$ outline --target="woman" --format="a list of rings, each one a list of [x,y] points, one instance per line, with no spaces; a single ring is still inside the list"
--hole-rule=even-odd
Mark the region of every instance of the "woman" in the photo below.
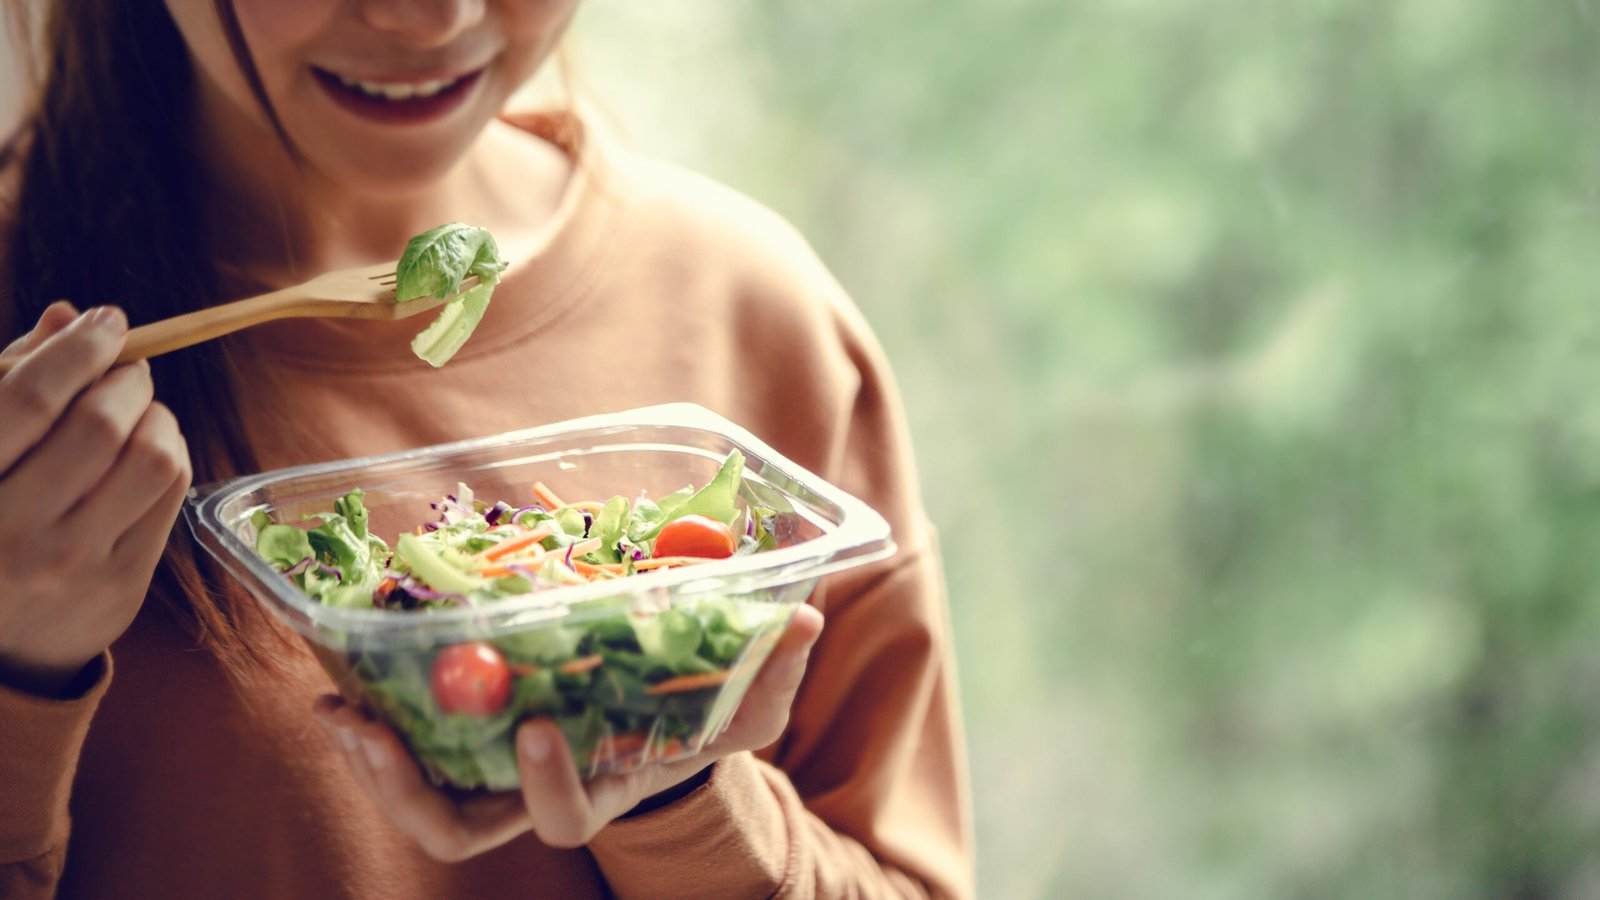
[[[879,350],[859,315],[793,231],[754,203],[687,173],[631,157],[600,139],[571,111],[502,119],[511,92],[546,61],[570,19],[576,0],[56,0],[49,15],[39,106],[6,154],[0,318],[15,366],[0,382],[0,569],[11,577],[0,610],[0,896],[324,897],[965,895],[970,892],[970,836],[948,635],[934,539],[921,510],[899,405]],[[873,503],[891,522],[901,549],[893,559],[826,581],[790,626],[727,733],[693,760],[580,784],[558,729],[536,720],[518,730],[522,792],[457,799],[431,788],[391,732],[341,703],[307,651],[219,574],[207,571],[174,521],[190,481],[409,447],[669,400],[696,401],[742,423],[788,456]],[[436,372],[410,356],[415,324],[288,320],[138,365],[113,365],[128,326],[342,268],[394,259],[408,237],[449,219],[486,226],[520,257],[467,348]],[[523,373],[566,378],[559,391],[528,392]]]

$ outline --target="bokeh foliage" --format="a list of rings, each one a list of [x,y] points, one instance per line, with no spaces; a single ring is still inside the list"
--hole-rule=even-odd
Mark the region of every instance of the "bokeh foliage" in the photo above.
[[[1002,0],[953,4],[777,0],[593,0],[578,22],[574,58],[589,91],[639,147],[711,173],[776,207],[807,234],[877,327],[899,374],[917,439],[927,500],[946,547],[978,812],[981,893],[987,897],[1600,897],[1600,426],[1600,321],[1593,270],[1600,234],[1600,1],[1518,4],[1487,0]]]

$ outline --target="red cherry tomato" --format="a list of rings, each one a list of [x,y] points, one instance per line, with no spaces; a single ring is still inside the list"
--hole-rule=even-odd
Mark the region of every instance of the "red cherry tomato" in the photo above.
[[[703,515],[687,515],[670,522],[661,529],[656,539],[653,554],[655,558],[674,557],[724,558],[732,556],[736,547],[735,538],[729,525]]]
[[[506,661],[496,648],[484,641],[449,646],[438,654],[431,671],[431,689],[440,709],[447,713],[459,713],[478,716],[490,716],[504,708],[511,694],[511,675]]]

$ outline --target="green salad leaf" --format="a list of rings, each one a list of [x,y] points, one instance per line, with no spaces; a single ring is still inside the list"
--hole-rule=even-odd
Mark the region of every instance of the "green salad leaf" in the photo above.
[[[396,557],[403,562],[420,578],[437,590],[456,594],[467,595],[486,586],[486,580],[467,573],[463,567],[454,564],[444,554],[450,550],[439,551],[431,547],[419,537],[404,532],[398,537],[396,545]]]
[[[689,664],[690,658],[696,656],[704,634],[700,621],[696,616],[681,609],[673,608],[653,616],[639,617],[632,622],[638,642],[646,655],[662,662],[676,670],[680,670]]]
[[[259,529],[256,544],[256,552],[268,562],[285,569],[290,568],[313,553],[307,531],[288,525],[268,524]]]
[[[698,490],[686,488],[664,496],[653,503],[647,500],[635,504],[633,520],[627,528],[628,539],[641,544],[654,538],[665,525],[677,518],[697,514],[731,524],[739,515],[736,499],[743,479],[744,457],[738,449],[730,450],[713,479]]]
[[[626,534],[630,504],[627,498],[622,496],[614,496],[605,504],[592,527],[591,532],[601,540],[602,544],[598,554],[605,563],[620,562],[622,555],[617,548]]]
[[[440,367],[456,354],[470,337],[485,314],[493,289],[493,284],[483,283],[471,289],[461,296],[446,303],[437,318],[413,339],[410,347],[417,356],[435,367]]]
[[[409,240],[396,268],[396,297],[402,302],[427,296],[446,298],[459,292],[462,281],[476,275],[482,283],[495,284],[506,265],[500,258],[497,244],[486,229],[453,222],[439,226]]]
[[[434,321],[412,341],[412,349],[421,358],[436,367],[443,365],[462,347],[484,316],[495,286],[507,264],[500,256],[497,244],[487,230],[459,223],[447,223],[415,237],[408,244],[396,267],[396,300],[402,302],[428,296],[450,298]],[[461,294],[462,281],[475,275],[480,284]]]
[[[668,520],[692,514],[702,515],[727,523],[732,523],[738,513],[736,500],[743,473],[744,461],[743,453],[733,449],[728,455],[711,481],[694,493],[678,508],[669,514]]]
[[[296,572],[291,577],[307,595],[329,606],[370,607],[372,593],[381,578],[389,553],[385,541],[369,532],[362,490],[356,489],[334,502],[335,510],[305,517],[320,519],[320,524],[308,530],[271,522],[263,513],[251,517],[257,529],[256,552],[278,568]]]

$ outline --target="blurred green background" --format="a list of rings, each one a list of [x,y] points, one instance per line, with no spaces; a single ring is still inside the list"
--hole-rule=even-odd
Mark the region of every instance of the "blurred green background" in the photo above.
[[[887,0],[589,0],[571,42],[583,89],[640,149],[705,171],[773,205],[806,233],[873,322],[897,368],[915,431],[927,501],[944,535],[970,743],[983,897],[1600,897],[1600,604],[1600,406],[1600,321],[1591,269],[1600,234],[1600,0],[1530,4],[1485,0],[1012,0],[944,5]]]

